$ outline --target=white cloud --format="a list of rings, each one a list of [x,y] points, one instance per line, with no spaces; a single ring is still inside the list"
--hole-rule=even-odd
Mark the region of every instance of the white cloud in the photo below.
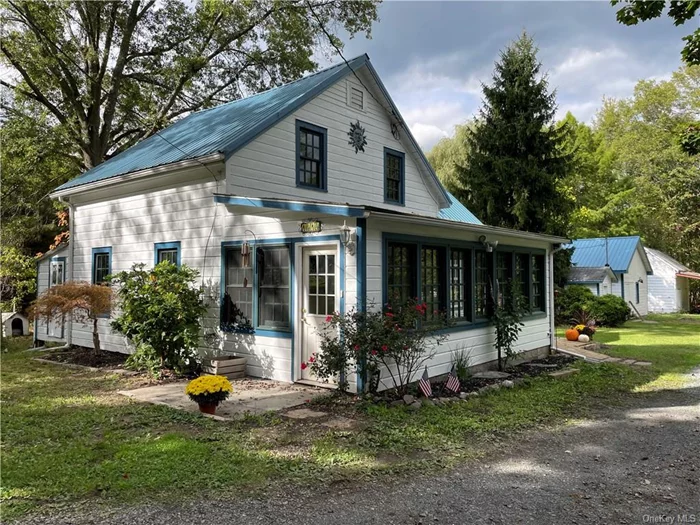
[[[444,130],[437,126],[428,124],[418,123],[409,124],[411,131],[423,151],[428,152],[441,139],[450,136]]]

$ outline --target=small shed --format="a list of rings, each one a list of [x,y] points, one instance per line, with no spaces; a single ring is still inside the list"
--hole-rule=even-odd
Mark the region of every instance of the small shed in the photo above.
[[[649,311],[660,313],[669,313],[690,311],[689,290],[689,279],[700,279],[700,275],[667,254],[656,249],[645,248],[646,253],[652,265],[654,275],[649,278]]]
[[[24,336],[29,334],[29,320],[23,315],[16,312],[8,312],[6,313],[2,313],[2,332],[4,337],[17,336]]]
[[[568,284],[574,284],[586,286],[597,296],[612,294],[612,283],[618,283],[618,278],[609,266],[602,267],[571,267],[568,279]]]

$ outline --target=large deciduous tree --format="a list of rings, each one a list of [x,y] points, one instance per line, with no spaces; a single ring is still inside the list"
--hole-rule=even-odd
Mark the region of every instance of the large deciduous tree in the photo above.
[[[458,171],[461,188],[458,193],[459,198],[486,224],[560,235],[566,234],[573,202],[566,194],[561,183],[570,171],[570,157],[561,147],[566,131],[554,125],[556,106],[554,92],[550,92],[546,76],[541,75],[541,65],[537,58],[537,49],[529,36],[524,34],[503,51],[496,65],[491,85],[483,85],[484,103],[475,122],[474,131],[469,134],[467,148],[469,155],[468,163]]]
[[[696,0],[671,0],[667,3],[663,0],[611,0],[611,5],[622,5],[617,12],[617,21],[625,25],[630,26],[663,16],[668,4],[667,16],[673,20],[675,26],[679,26],[694,21],[696,30],[682,39],[686,43],[681,53],[682,59],[689,65],[700,65],[700,31],[698,27],[698,11],[700,7],[700,2]]]
[[[30,99],[45,108],[75,144],[81,168],[90,168],[160,129],[181,115],[265,89],[296,78],[317,67],[312,55],[328,31],[335,45],[343,46],[332,31],[342,28],[351,36],[359,32],[369,33],[373,22],[377,19],[376,2],[335,0],[199,0],[193,4],[179,0],[87,1],[40,1],[4,0],[0,13],[5,32],[0,45],[2,64],[14,71],[14,80],[1,80],[2,85],[13,90],[14,98]],[[8,112],[16,109],[13,104],[3,103]]]

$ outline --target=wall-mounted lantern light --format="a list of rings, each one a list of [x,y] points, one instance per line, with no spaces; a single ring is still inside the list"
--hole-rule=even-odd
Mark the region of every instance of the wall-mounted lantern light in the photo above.
[[[479,237],[479,241],[485,248],[486,252],[491,253],[497,246],[499,241],[498,240],[492,241],[487,241],[486,236],[483,235]]]
[[[353,232],[351,228],[347,226],[345,220],[343,225],[340,229],[340,240],[343,245],[346,249],[349,255],[355,255],[355,243],[353,240]]]

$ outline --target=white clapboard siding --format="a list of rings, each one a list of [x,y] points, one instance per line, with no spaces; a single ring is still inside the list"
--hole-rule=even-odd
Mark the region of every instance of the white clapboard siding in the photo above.
[[[293,212],[267,210],[243,215],[213,201],[213,193],[223,191],[223,183],[205,179],[201,182],[159,188],[139,194],[103,200],[76,206],[73,235],[74,263],[73,279],[91,281],[92,248],[112,246],[112,273],[127,270],[135,263],[144,263],[150,268],[154,263],[154,243],[181,241],[181,262],[200,271],[207,295],[208,311],[203,323],[205,333],[218,332],[222,241],[254,240],[246,230],[252,230],[259,240],[300,236],[299,223],[307,215]],[[287,381],[292,380],[291,339],[225,334],[219,334],[218,343],[206,339],[202,341],[202,353],[207,354],[220,351],[248,356],[247,374]],[[133,351],[123,337],[112,332],[107,318],[99,321],[101,343],[106,350],[125,352]],[[357,303],[356,269],[354,257],[346,256],[346,304],[348,308]],[[91,327],[75,323],[73,327],[73,344],[92,348]],[[337,235],[344,221],[336,217],[323,217],[324,229],[322,235]],[[312,241],[314,236],[310,235],[303,240]]]
[[[365,111],[347,105],[347,84],[363,89],[355,79],[348,79],[335,84],[233,154],[226,165],[228,193],[259,197],[296,198],[369,205],[435,216],[439,210],[420,172],[406,140],[397,140],[392,136],[390,121],[385,110],[369,95],[365,94]],[[327,129],[327,179],[328,193],[296,187],[296,119],[298,119]],[[384,204],[384,146],[405,152],[405,207]],[[358,120],[365,129],[368,143],[364,152],[357,153],[348,143],[349,124]]]

